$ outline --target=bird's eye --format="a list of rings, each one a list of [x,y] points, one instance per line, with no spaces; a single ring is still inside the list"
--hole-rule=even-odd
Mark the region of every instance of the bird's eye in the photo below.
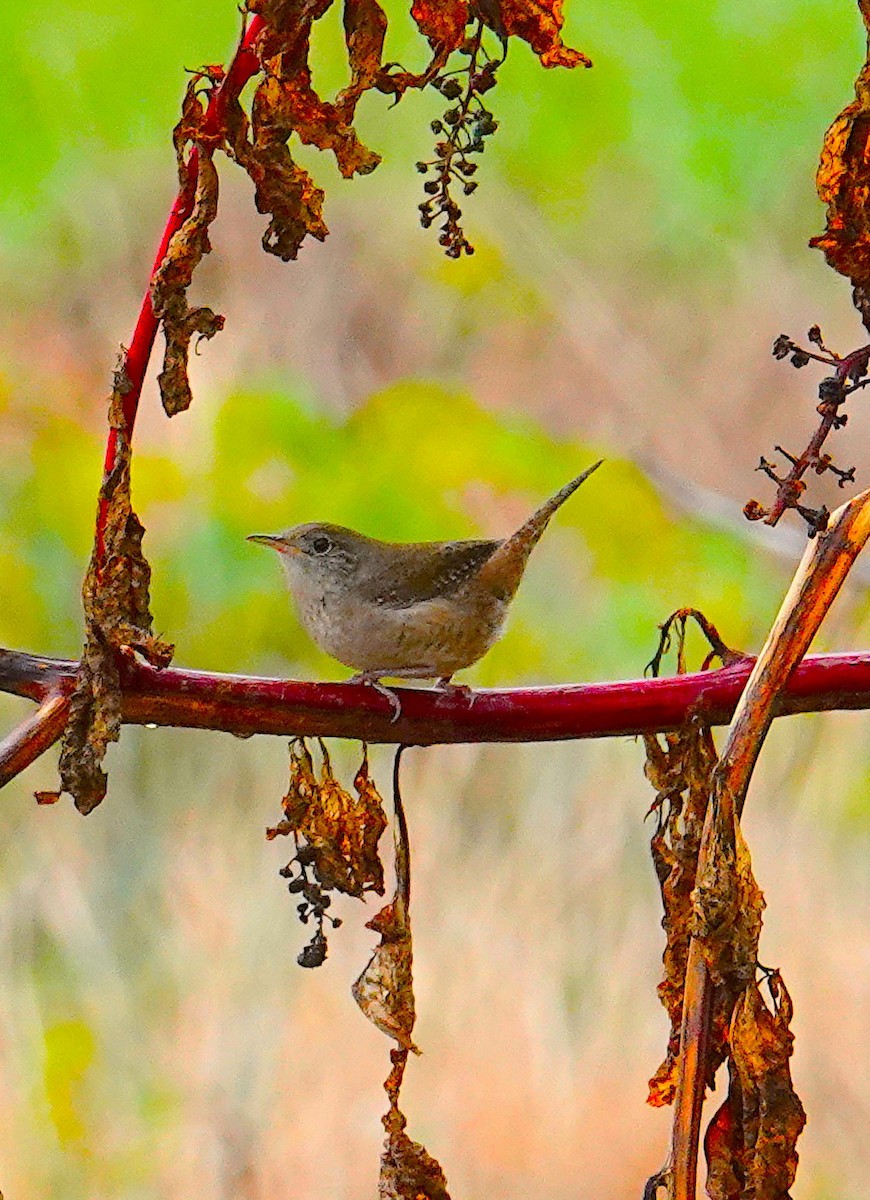
[[[322,555],[327,553],[330,549],[332,545],[331,540],[325,536],[319,536],[313,540],[311,544],[315,553]]]

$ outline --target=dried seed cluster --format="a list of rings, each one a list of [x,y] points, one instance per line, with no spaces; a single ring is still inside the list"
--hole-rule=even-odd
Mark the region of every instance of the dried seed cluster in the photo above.
[[[301,967],[320,967],[327,956],[326,923],[337,929],[342,921],[329,915],[333,891],[361,899],[367,892],[384,893],[383,867],[378,854],[378,842],[386,824],[381,798],[369,775],[366,750],[354,780],[354,796],[344,789],[334,776],[326,745],[318,738],[322,764],[317,774],[305,739],[297,738],[290,746],[290,776],[287,794],[281,799],[285,819],[266,831],[267,840],[292,835],[296,854],[278,873],[288,881],[288,892],[300,898],[296,908],[302,924],[315,923],[314,935],[296,959]]]
[[[799,345],[786,334],[780,334],[773,343],[772,354],[779,360],[789,359],[795,368],[803,368],[813,360],[833,368],[833,374],[821,380],[818,390],[820,422],[805,450],[795,456],[777,444],[774,449],[788,461],[789,468],[784,475],[777,474],[777,465],[762,456],[757,469],[777,484],[777,496],[769,508],[752,498],[744,506],[744,514],[750,521],[763,520],[770,525],[775,525],[786,510],[793,509],[806,522],[810,538],[826,529],[830,513],[826,506],[811,508],[801,502],[807,487],[804,476],[809,470],[821,475],[828,471],[835,475],[841,488],[855,480],[855,468],[842,469],[834,465],[830,455],[821,451],[829,433],[845,426],[848,416],[839,410],[851,393],[868,385],[869,345],[841,357],[826,346],[819,326],[814,324],[808,332],[808,340],[816,349],[812,350]]]
[[[342,925],[341,919],[329,915],[326,910],[331,906],[332,898],[319,882],[311,878],[309,872],[313,870],[317,856],[316,848],[308,844],[300,844],[297,835],[295,856],[278,874],[289,880],[288,891],[292,894],[302,896],[297,906],[297,913],[302,924],[308,924],[312,918],[316,927],[311,939],[303,948],[296,958],[301,967],[314,968],[322,965],[327,955],[328,945],[323,924],[328,921],[334,930]]]
[[[469,197],[479,185],[473,178],[479,166],[470,156],[483,154],[487,139],[497,131],[498,123],[481,98],[496,85],[496,72],[504,59],[490,57],[482,45],[483,25],[480,21],[475,32],[463,42],[459,52],[467,57],[467,63],[458,69],[437,75],[431,83],[451,103],[442,117],[431,124],[432,132],[441,138],[435,145],[436,158],[415,164],[419,173],[431,176],[422,186],[427,198],[419,206],[421,225],[427,229],[443,217],[438,240],[448,257],[455,258],[475,252],[461,227],[462,210],[452,192],[459,187],[464,195]]]

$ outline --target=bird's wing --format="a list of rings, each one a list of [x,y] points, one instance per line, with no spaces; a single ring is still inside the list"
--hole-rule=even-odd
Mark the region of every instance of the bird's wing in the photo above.
[[[498,540],[445,542],[402,546],[402,558],[394,557],[360,585],[360,594],[369,602],[399,608],[406,608],[418,603],[454,594],[462,588],[502,543]]]

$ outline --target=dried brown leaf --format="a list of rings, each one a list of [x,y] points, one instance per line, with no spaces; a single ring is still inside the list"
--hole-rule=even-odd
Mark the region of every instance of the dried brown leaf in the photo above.
[[[855,83],[856,99],[845,107],[826,132],[816,179],[819,197],[827,206],[826,232],[811,239],[809,244],[824,251],[827,262],[837,271],[850,279],[857,288],[866,289],[870,282],[870,179],[866,168],[870,157],[870,57],[868,57]],[[870,33],[870,0],[858,0],[866,28]]]
[[[163,367],[158,377],[162,403],[167,415],[172,416],[189,408],[193,398],[188,375],[190,343],[195,335],[198,343],[202,340],[209,340],[224,327],[224,317],[207,307],[188,308],[184,294],[175,294],[166,304],[161,314],[163,330],[166,342]]]
[[[258,42],[258,51],[262,61],[274,60],[277,56],[282,55],[284,72],[290,73],[306,65],[308,58],[310,34],[313,23],[323,17],[332,5],[333,0],[247,0],[246,7],[248,11],[263,16],[265,24]]]
[[[382,70],[378,77],[376,85],[380,91],[400,97],[409,89],[424,87],[442,70],[451,54],[461,46],[465,38],[466,26],[472,18],[467,0],[413,0],[411,14],[420,31],[426,38],[432,50],[432,58],[422,73]]]
[[[369,776],[366,758],[355,779],[356,797],[352,797],[334,777],[329,757],[322,742],[323,761],[320,779],[315,779],[311,757],[304,742],[300,738],[291,748],[291,771],[290,786],[283,802],[286,819],[276,832],[297,834],[305,839],[311,853],[311,864],[316,878],[323,887],[358,897],[370,890],[382,895],[384,890],[383,869],[377,850],[378,842],[386,824],[381,798]]]
[[[335,108],[344,122],[352,120],[360,96],[375,86],[381,68],[383,49],[387,27],[386,15],[377,0],[345,0],[343,20],[351,77],[350,84],[337,96]]]
[[[411,1139],[401,1130],[388,1136],[382,1154],[378,1192],[379,1200],[450,1200],[446,1178],[438,1162],[425,1149],[421,1144]]]
[[[795,1145],[805,1122],[805,1113],[792,1085],[789,1066],[794,1041],[790,1028],[792,1004],[779,972],[772,972],[768,979],[773,1005],[772,1011],[765,1003],[755,980],[737,998],[729,1032],[729,1094],[709,1125],[704,1144],[708,1167],[707,1192],[712,1200],[788,1200],[788,1190],[795,1179],[798,1157]]]
[[[666,1058],[650,1081],[648,1103],[657,1106],[673,1103],[676,1084],[683,1002],[692,913],[692,899],[701,834],[717,756],[711,730],[698,719],[693,719],[677,732],[667,735],[665,746],[652,734],[645,737],[647,756],[645,773],[657,791],[658,826],[651,840],[651,852],[662,895],[664,913],[662,924],[666,934],[666,945],[663,955],[664,977],[657,990],[671,1022]]]
[[[563,12],[563,0],[497,0],[502,25],[506,36],[516,36],[526,41],[538,56],[543,66],[549,68],[560,66],[570,68],[579,66],[592,67],[591,60],[580,52],[564,45],[561,34],[564,21]]]
[[[732,1070],[728,1095],[711,1120],[704,1137],[704,1149],[707,1166],[706,1190],[709,1200],[741,1200],[743,1192],[741,1104],[739,1086]]]
[[[802,1105],[793,1088],[789,1066],[794,1038],[790,1028],[793,1012],[791,999],[779,973],[774,971],[768,979],[773,1001],[773,1011],[767,1007],[754,980],[746,989],[735,1006],[730,1035],[732,1061],[739,1080],[742,1107],[744,1196],[753,1200],[785,1200],[795,1177],[798,1159],[796,1144],[806,1119]]]
[[[260,102],[258,89],[253,103],[253,136],[249,131],[249,122],[238,100],[229,100],[226,107],[227,135],[227,150],[249,175],[255,187],[255,203],[257,211],[272,218],[262,239],[263,249],[285,261],[295,260],[304,239],[310,235],[323,242],[328,233],[322,214],[324,192],[314,184],[309,174],[292,159],[286,143],[289,132],[273,126],[271,110]]]
[[[366,1017],[386,1035],[395,1039],[403,1049],[419,1052],[411,1039],[415,1020],[415,1007],[412,973],[412,941],[405,906],[397,895],[367,923],[367,927],[380,934],[381,940],[365,969],[353,985],[352,994]]]
[[[284,141],[294,132],[303,143],[313,145],[322,150],[332,150],[341,173],[345,178],[371,173],[381,161],[380,156],[366,148],[360,141],[353,127],[344,120],[340,110],[329,102],[322,100],[312,88],[310,70],[302,67],[288,79],[270,75],[259,85],[254,108],[256,131],[259,121],[266,125],[271,132],[278,131]]]
[[[132,510],[130,498],[130,444],[124,433],[118,430],[115,467],[103,480],[99,497],[107,505],[102,547],[96,544],[83,585],[86,637],[60,756],[61,790],[71,794],[79,811],[88,814],[104,799],[108,778],[100,767],[109,743],[118,739],[121,725],[121,694],[117,652],[123,648],[137,651],[154,666],[163,667],[170,663],[174,647],[153,636],[149,591],[151,570],[141,550],[144,528]],[[110,419],[118,420],[126,383],[122,376],[116,382],[110,406]]]
[[[699,869],[693,900],[694,910],[690,926],[692,935],[699,938],[707,967],[714,984],[721,985],[735,998],[755,977],[764,898],[753,876],[750,852],[732,808],[714,797],[715,808],[711,833],[711,843]]]
[[[169,416],[188,409],[192,399],[188,376],[189,341],[194,337],[209,339],[224,327],[224,318],[205,307],[192,309],[188,306],[186,294],[196,268],[204,255],[210,252],[209,227],[217,215],[219,189],[217,172],[212,159],[212,145],[201,137],[202,105],[196,97],[191,101],[192,80],[185,98],[182,118],[174,133],[180,170],[184,170],[184,151],[189,141],[194,140],[197,147],[197,180],[192,211],[171,239],[163,259],[152,277],[151,298],[154,313],[161,319],[166,343],[163,368],[158,378],[163,406]]]
[[[368,964],[353,986],[353,995],[365,1015],[383,1032],[396,1040],[405,1051],[419,1052],[412,1042],[415,1013],[412,970],[413,958],[410,918],[410,845],[399,785],[400,747],[394,765],[395,853],[396,889],[392,900],[367,923],[367,927],[380,934],[381,939]],[[371,786],[368,777],[366,759],[355,781],[356,789],[362,793]],[[399,1094],[397,1082],[394,1099]]]
[[[390,1101],[390,1106],[382,1121],[387,1133],[381,1158],[378,1200],[450,1200],[445,1176],[439,1164],[420,1143],[415,1142],[405,1134],[406,1118],[397,1105],[408,1056],[406,1049],[393,1049],[390,1053],[392,1068],[384,1086]]]

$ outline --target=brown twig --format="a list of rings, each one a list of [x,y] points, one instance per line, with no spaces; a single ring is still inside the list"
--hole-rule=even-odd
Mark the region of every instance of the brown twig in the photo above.
[[[28,767],[60,738],[66,725],[69,709],[69,696],[66,692],[56,691],[47,695],[36,711],[32,713],[0,742],[0,788]]]
[[[737,705],[716,771],[702,836],[698,875],[712,842],[714,811],[731,806],[737,819],[742,815],[751,775],[767,733],[798,667],[856,558],[870,536],[870,491],[864,492],[833,513],[829,527],[806,552]],[[700,1118],[706,1077],[704,1047],[713,997],[713,984],[703,960],[700,944],[694,937],[690,944],[671,1155],[673,1169],[672,1200],[695,1200]]]
[[[815,510],[800,502],[807,488],[804,477],[810,469],[820,475],[828,470],[837,476],[840,487],[854,480],[854,467],[844,471],[833,465],[829,454],[821,454],[822,447],[831,432],[845,425],[847,417],[839,411],[851,393],[865,385],[870,357],[870,346],[864,346],[842,357],[827,348],[817,325],[809,331],[809,338],[823,353],[818,353],[804,349],[783,333],[774,341],[773,353],[779,360],[788,356],[795,367],[802,368],[812,359],[834,368],[833,374],[819,384],[819,403],[817,411],[821,419],[805,449],[796,457],[779,446],[774,447],[791,465],[785,476],[777,475],[775,465],[762,456],[758,468],[777,484],[776,498],[769,509],[753,498],[744,507],[744,514],[750,521],[762,520],[769,525],[774,526],[788,509],[794,509],[807,523],[811,537],[827,527],[830,515],[825,505]]]

